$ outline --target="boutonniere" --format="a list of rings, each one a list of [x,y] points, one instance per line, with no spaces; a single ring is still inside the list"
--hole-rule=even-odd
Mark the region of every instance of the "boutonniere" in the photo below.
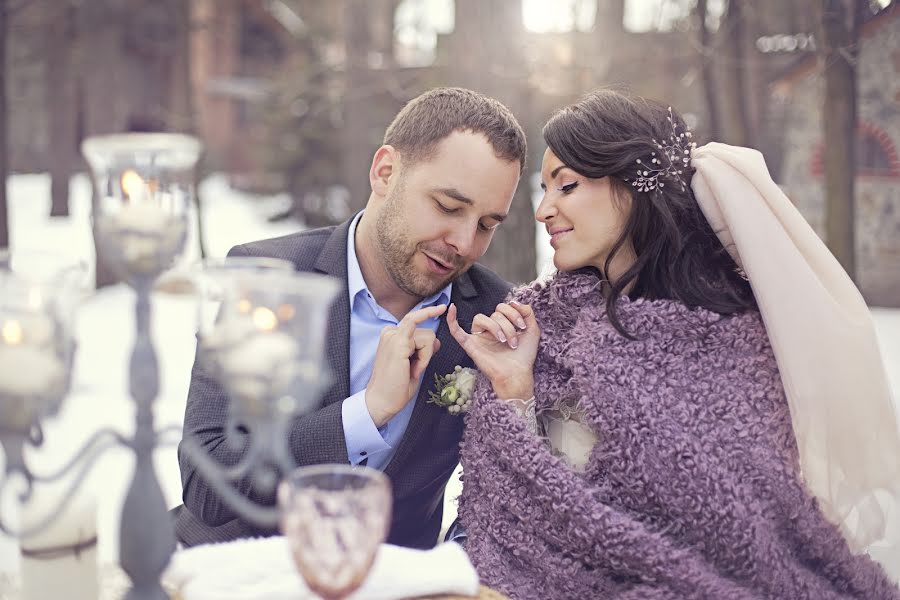
[[[471,398],[473,393],[477,371],[472,368],[464,368],[457,365],[452,373],[441,376],[435,375],[436,385],[436,390],[429,393],[429,402],[447,408],[448,412],[455,415],[468,411],[471,405]]]

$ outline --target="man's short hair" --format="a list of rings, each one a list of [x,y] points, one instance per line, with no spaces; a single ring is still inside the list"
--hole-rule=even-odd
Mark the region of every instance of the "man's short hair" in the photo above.
[[[519,162],[521,174],[524,170],[526,158],[526,138],[523,130],[509,109],[496,100],[474,91],[462,88],[445,87],[431,90],[411,100],[397,115],[387,129],[383,143],[395,147],[410,165],[431,158],[440,142],[456,131],[467,131],[484,135],[488,140],[499,158]]]

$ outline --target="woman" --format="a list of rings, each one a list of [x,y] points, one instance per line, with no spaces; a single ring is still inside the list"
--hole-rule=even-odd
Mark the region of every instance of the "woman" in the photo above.
[[[900,572],[900,535],[886,510],[900,508],[900,438],[867,308],[848,277],[772,181],[758,152],[716,144],[694,150],[682,119],[663,105],[611,91],[600,91],[557,113],[543,129],[547,148],[541,170],[544,196],[535,216],[550,232],[558,273],[547,282],[520,289],[491,316],[478,315],[469,334],[457,325],[453,306],[447,315],[451,331],[481,371],[462,446],[464,488],[458,512],[469,537],[466,548],[484,581],[515,598],[674,598],[898,599],[900,592],[879,563]]]

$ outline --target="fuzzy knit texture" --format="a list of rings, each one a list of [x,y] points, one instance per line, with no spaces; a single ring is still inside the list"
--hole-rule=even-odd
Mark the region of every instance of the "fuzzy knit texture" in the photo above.
[[[516,599],[672,600],[677,599],[900,599],[900,592],[869,556],[852,554],[838,529],[825,519],[800,479],[796,444],[787,403],[772,351],[759,313],[725,316],[672,301],[619,300],[620,319],[638,341],[624,339],[608,321],[596,277],[582,273],[561,273],[549,282],[518,289],[513,298],[533,306],[542,334],[534,376],[538,412],[564,400],[576,404],[598,437],[584,473],[575,472],[551,452],[545,441],[528,432],[524,420],[494,395],[488,382],[480,376],[462,444],[464,486],[458,511],[468,534],[467,550],[484,583]]]

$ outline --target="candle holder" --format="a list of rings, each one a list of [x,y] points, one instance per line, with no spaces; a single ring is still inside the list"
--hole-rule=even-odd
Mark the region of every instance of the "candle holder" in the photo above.
[[[176,547],[173,527],[152,461],[153,452],[161,440],[155,428],[152,408],[159,391],[159,368],[156,352],[150,337],[150,294],[154,280],[184,251],[189,211],[194,191],[194,171],[202,148],[197,138],[176,134],[120,134],[86,139],[81,148],[92,172],[95,192],[94,217],[97,248],[103,262],[136,291],[136,336],[130,362],[130,392],[135,404],[135,430],[132,438],[124,442],[135,454],[134,472],[122,509],[120,532],[119,563],[133,582],[125,600],[167,600],[159,579]]]
[[[328,311],[339,289],[334,278],[308,273],[294,273],[292,263],[267,259],[229,258],[224,261],[207,263],[200,278],[201,297],[197,355],[202,367],[219,381],[230,398],[225,441],[243,456],[238,464],[228,467],[217,464],[197,442],[189,438],[182,439],[180,449],[193,463],[204,478],[220,495],[224,502],[246,519],[261,527],[274,528],[279,522],[277,507],[257,504],[238,490],[239,484],[249,478],[250,487],[261,495],[274,498],[277,482],[297,467],[287,443],[294,418],[317,409],[332,379],[323,356]]]
[[[37,340],[39,333],[53,377],[32,378],[33,370],[23,370],[20,388],[0,392],[1,438],[7,460],[5,476],[0,484],[0,499],[16,473],[27,483],[18,500],[27,502],[35,482],[50,482],[76,471],[71,485],[47,515],[16,531],[0,518],[0,530],[15,536],[27,536],[45,529],[65,508],[99,454],[117,444],[133,450],[135,466],[121,514],[119,563],[133,582],[125,600],[168,600],[159,580],[176,547],[174,530],[152,461],[153,451],[181,429],[156,429],[152,410],[159,388],[159,367],[149,330],[151,311],[150,293],[155,281],[183,252],[194,185],[194,168],[202,147],[194,137],[170,134],[126,134],[87,139],[81,147],[92,171],[95,189],[94,220],[97,247],[101,260],[136,291],[136,336],[130,362],[130,392],[135,404],[135,431],[130,439],[111,429],[98,430],[55,474],[35,475],[24,462],[23,446],[42,444],[41,420],[55,414],[68,390],[74,345],[71,327],[65,327],[65,311],[48,299],[59,296],[60,278],[48,282],[55,294],[9,272],[10,260],[0,257],[0,267],[16,291],[0,300],[0,317],[28,318],[28,302],[38,300],[49,325],[5,325],[0,321],[0,338],[17,344]],[[230,506],[247,519],[264,527],[278,524],[278,508],[256,504],[237,489],[236,483],[250,477],[251,488],[273,497],[276,483],[296,466],[290,452],[288,434],[293,418],[317,408],[330,381],[323,358],[327,311],[340,286],[325,276],[295,273],[292,263],[270,259],[232,258],[207,264],[197,279],[202,298],[198,357],[220,380],[231,398],[227,442],[244,450],[241,462],[231,467],[217,463],[193,439],[182,440],[181,449]]]
[[[6,476],[0,483],[0,495],[15,479],[9,476],[16,473],[25,479],[25,486],[18,496],[24,502],[31,498],[36,481],[55,481],[62,473],[45,476],[35,475],[26,467],[23,454],[25,445],[40,446],[44,440],[41,420],[56,415],[70,387],[75,345],[71,324],[71,314],[64,299],[74,291],[70,286],[76,283],[61,272],[59,276],[41,280],[14,273],[11,258],[8,253],[0,256],[0,287],[4,292],[0,299],[0,437],[6,458]],[[7,532],[11,529],[0,518],[0,527]],[[23,535],[31,534],[31,529],[18,532]]]

